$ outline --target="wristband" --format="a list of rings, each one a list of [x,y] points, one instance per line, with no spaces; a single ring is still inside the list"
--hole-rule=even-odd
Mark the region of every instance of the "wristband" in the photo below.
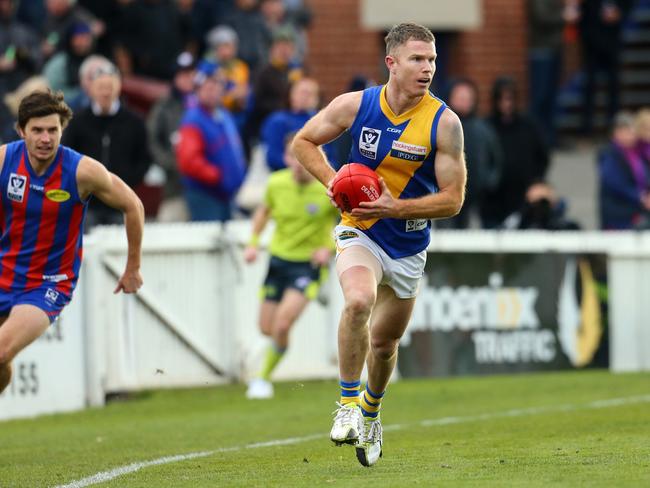
[[[251,246],[257,247],[259,243],[259,235],[257,234],[253,234],[248,242],[248,245]]]

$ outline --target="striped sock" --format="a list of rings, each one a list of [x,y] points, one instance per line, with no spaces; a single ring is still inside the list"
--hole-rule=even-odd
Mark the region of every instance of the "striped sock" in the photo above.
[[[360,404],[362,413],[364,417],[370,419],[374,419],[378,417],[382,399],[385,393],[385,390],[379,394],[372,392],[367,384],[362,396]]]
[[[359,397],[360,385],[360,380],[350,382],[346,382],[340,379],[341,394],[341,398],[340,403],[343,405],[354,403],[358,405],[360,401]]]
[[[276,344],[271,344],[267,350],[260,375],[260,378],[269,381],[272,372],[282,358],[287,348],[279,348]]]

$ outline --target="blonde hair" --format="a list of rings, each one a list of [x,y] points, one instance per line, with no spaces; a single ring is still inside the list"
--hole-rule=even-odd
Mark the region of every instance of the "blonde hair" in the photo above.
[[[644,128],[650,128],[650,108],[641,108],[637,113],[634,120],[634,126],[636,131],[639,131]]]
[[[395,48],[406,43],[410,40],[429,42],[435,43],[435,37],[429,29],[421,25],[414,23],[407,22],[394,25],[384,38],[386,45],[386,54],[391,54]]]

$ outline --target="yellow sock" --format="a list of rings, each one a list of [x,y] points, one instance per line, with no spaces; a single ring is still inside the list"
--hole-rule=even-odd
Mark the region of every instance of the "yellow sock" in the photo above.
[[[341,394],[341,398],[340,402],[343,406],[352,403],[359,404],[360,400],[359,398],[360,382],[359,380],[350,382],[346,382],[340,379]]]
[[[263,366],[260,373],[260,378],[269,381],[272,372],[280,361],[284,354],[287,348],[280,348],[274,344],[271,344],[267,350],[264,361]]]
[[[361,396],[361,400],[360,405],[363,416],[367,419],[375,419],[378,417],[381,406],[381,402],[385,392],[381,392],[379,395],[371,391],[367,384],[366,388]]]

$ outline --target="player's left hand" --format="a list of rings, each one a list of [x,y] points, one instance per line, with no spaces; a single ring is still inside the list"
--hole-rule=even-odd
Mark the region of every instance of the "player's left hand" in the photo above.
[[[115,295],[121,291],[127,294],[135,293],[143,284],[143,280],[139,271],[140,270],[131,270],[127,269],[119,280],[117,286],[114,291]]]
[[[360,202],[359,206],[351,211],[350,214],[354,218],[362,220],[391,217],[395,217],[397,208],[397,201],[393,196],[383,178],[379,177],[379,181],[381,189],[381,195],[377,200],[370,202]]]

